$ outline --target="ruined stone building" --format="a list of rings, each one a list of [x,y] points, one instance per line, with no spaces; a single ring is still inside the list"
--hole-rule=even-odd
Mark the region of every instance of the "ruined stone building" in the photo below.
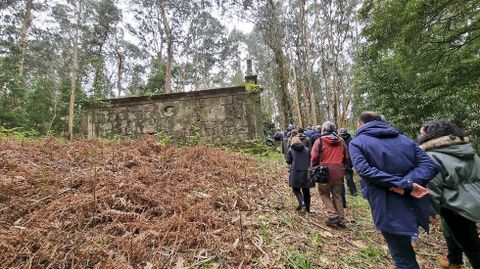
[[[259,93],[249,93],[244,86],[189,92],[184,92],[147,96],[119,98],[102,101],[100,105],[86,105],[82,107],[83,114],[81,126],[83,136],[91,138],[118,135],[136,138],[146,134],[154,134],[161,133],[171,135],[176,139],[183,139],[188,136],[200,134],[200,141],[209,141],[213,142],[232,141],[261,138],[263,135],[262,116]]]

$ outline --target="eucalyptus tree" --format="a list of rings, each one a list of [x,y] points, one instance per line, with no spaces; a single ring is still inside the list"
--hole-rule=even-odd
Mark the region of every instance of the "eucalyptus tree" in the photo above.
[[[347,117],[350,111],[353,96],[352,91],[353,89],[352,82],[354,50],[356,39],[356,29],[357,21],[356,12],[359,2],[348,0],[329,0],[325,1],[315,1],[313,7],[314,21],[317,26],[312,33],[315,44],[315,48],[318,53],[318,69],[317,73],[322,77],[321,84],[323,95],[323,103],[327,118],[331,119],[339,126],[346,126]]]
[[[362,108],[376,107],[386,115],[387,119],[410,135],[415,135],[422,121],[437,118],[452,120],[465,127],[475,136],[480,136],[480,101],[480,60],[480,2],[472,0],[459,2],[442,0],[438,1],[420,0],[410,1],[402,0],[400,1],[365,1],[360,13],[364,27],[363,34],[366,39],[362,53],[357,62],[357,72],[356,85],[359,94],[367,98],[358,98],[362,103]]]
[[[110,42],[113,41],[116,30],[117,23],[121,20],[121,12],[113,0],[97,0],[99,1],[86,2],[87,6],[86,7],[92,12],[88,14],[88,22],[84,25],[89,28],[86,32],[87,41],[83,44],[86,48],[86,57],[87,63],[91,70],[85,70],[85,71],[94,73],[87,75],[91,75],[91,91],[96,98],[104,98],[110,96],[113,88],[112,81],[106,73],[106,68],[105,64],[108,56],[108,50],[114,45]]]
[[[288,89],[289,79],[288,64],[285,49],[286,22],[283,16],[284,7],[282,1],[268,0],[258,5],[257,21],[256,22],[257,28],[262,36],[263,40],[272,51],[276,68],[275,76],[277,85],[275,93],[277,98],[280,117],[280,124],[284,126],[293,121],[292,108]]]
[[[71,91],[69,104],[68,125],[68,136],[71,141],[74,135],[73,132],[74,115],[75,97],[76,89],[77,85],[78,65],[78,51],[80,35],[81,19],[83,10],[83,0],[78,0],[77,2],[75,14],[76,14],[75,35],[72,56],[72,66],[71,87]]]
[[[164,92],[168,93],[172,91],[172,85],[175,57],[178,53],[179,47],[185,36],[184,25],[195,12],[199,12],[197,4],[198,1],[194,1],[180,0],[176,1],[156,0],[143,0],[141,1],[131,1],[135,15],[136,23],[130,25],[129,30],[140,40],[142,45],[151,53],[153,58],[152,62],[165,62],[164,71],[160,68],[158,72],[164,72],[164,80],[163,88]],[[156,76],[162,75],[157,73]],[[164,60],[165,56],[166,53],[166,60]]]
[[[28,79],[35,75],[34,71],[42,70],[31,65],[39,62],[28,58],[35,54],[31,51],[33,43],[39,50],[39,44],[44,42],[39,42],[35,38],[41,36],[41,30],[37,22],[41,12],[43,12],[47,5],[41,1],[25,0],[11,0],[9,1],[3,1],[0,7],[0,98],[1,105],[0,114],[0,122],[5,125],[10,126],[27,125],[27,121],[25,107],[31,84]],[[27,75],[28,68],[35,70]]]
[[[190,80],[191,84],[193,90],[203,89],[215,86],[219,86],[227,80],[228,76],[228,72],[224,72],[228,69],[227,63],[235,53],[232,49],[234,40],[228,40],[226,27],[216,18],[211,15],[205,7],[202,8],[206,10],[192,16],[188,24],[188,31],[186,32],[184,41],[182,44],[182,51],[181,55],[185,63],[179,67],[186,67],[180,80]]]
[[[280,113],[282,110],[277,99],[277,94],[278,86],[276,72],[277,74],[277,67],[268,59],[273,59],[274,56],[272,50],[263,41],[263,37],[257,34],[256,30],[255,30],[245,36],[245,41],[248,47],[248,51],[256,66],[256,71],[259,77],[260,83],[264,89],[261,95],[262,97],[262,104],[263,110],[271,115],[275,122],[279,123],[282,122]]]

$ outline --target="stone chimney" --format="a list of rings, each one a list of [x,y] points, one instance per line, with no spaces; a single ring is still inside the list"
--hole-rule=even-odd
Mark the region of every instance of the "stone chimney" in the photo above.
[[[248,83],[253,84],[257,84],[257,75],[255,75],[253,74],[252,61],[251,59],[247,59],[247,70],[245,78],[245,81],[248,85]]]

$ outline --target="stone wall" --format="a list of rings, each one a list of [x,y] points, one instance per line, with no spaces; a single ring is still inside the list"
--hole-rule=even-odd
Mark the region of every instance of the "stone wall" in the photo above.
[[[261,138],[263,134],[262,116],[260,102],[260,97],[258,93],[248,93],[243,86],[191,92],[187,92],[147,96],[110,99],[94,106],[90,105],[81,107],[84,112],[81,122],[82,136],[92,138],[116,135],[127,136],[137,138],[144,134],[155,134],[161,132],[171,135],[176,139],[183,139],[187,136],[192,136],[199,132],[202,141],[208,141],[217,142]]]

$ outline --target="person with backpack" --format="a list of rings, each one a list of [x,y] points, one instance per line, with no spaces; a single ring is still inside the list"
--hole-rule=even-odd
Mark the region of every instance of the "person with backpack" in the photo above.
[[[303,210],[307,212],[310,212],[311,197],[310,192],[310,188],[315,187],[315,183],[308,178],[308,170],[310,162],[310,155],[308,150],[302,142],[298,136],[292,137],[291,142],[292,144],[286,155],[286,163],[290,165],[289,185],[292,189],[294,194],[298,201],[297,211]]]
[[[420,135],[417,140],[421,147],[440,167],[440,172],[427,185],[434,207],[440,216],[448,251],[448,258],[440,257],[440,268],[449,269],[460,268],[463,262],[461,253],[465,253],[474,269],[480,269],[480,240],[476,225],[480,220],[480,159],[472,146],[469,142],[469,138],[464,130],[449,122],[442,120],[437,120],[424,123],[420,130]]]
[[[317,139],[311,150],[311,159],[310,163],[311,169],[316,166],[321,165],[325,166],[327,171],[327,182],[318,183],[318,187],[321,199],[328,213],[328,219],[324,222],[329,226],[346,228],[344,210],[342,202],[341,192],[343,183],[344,169],[348,156],[346,153],[346,148],[342,139],[335,134],[336,125],[331,121],[327,121],[322,124],[322,136]]]

